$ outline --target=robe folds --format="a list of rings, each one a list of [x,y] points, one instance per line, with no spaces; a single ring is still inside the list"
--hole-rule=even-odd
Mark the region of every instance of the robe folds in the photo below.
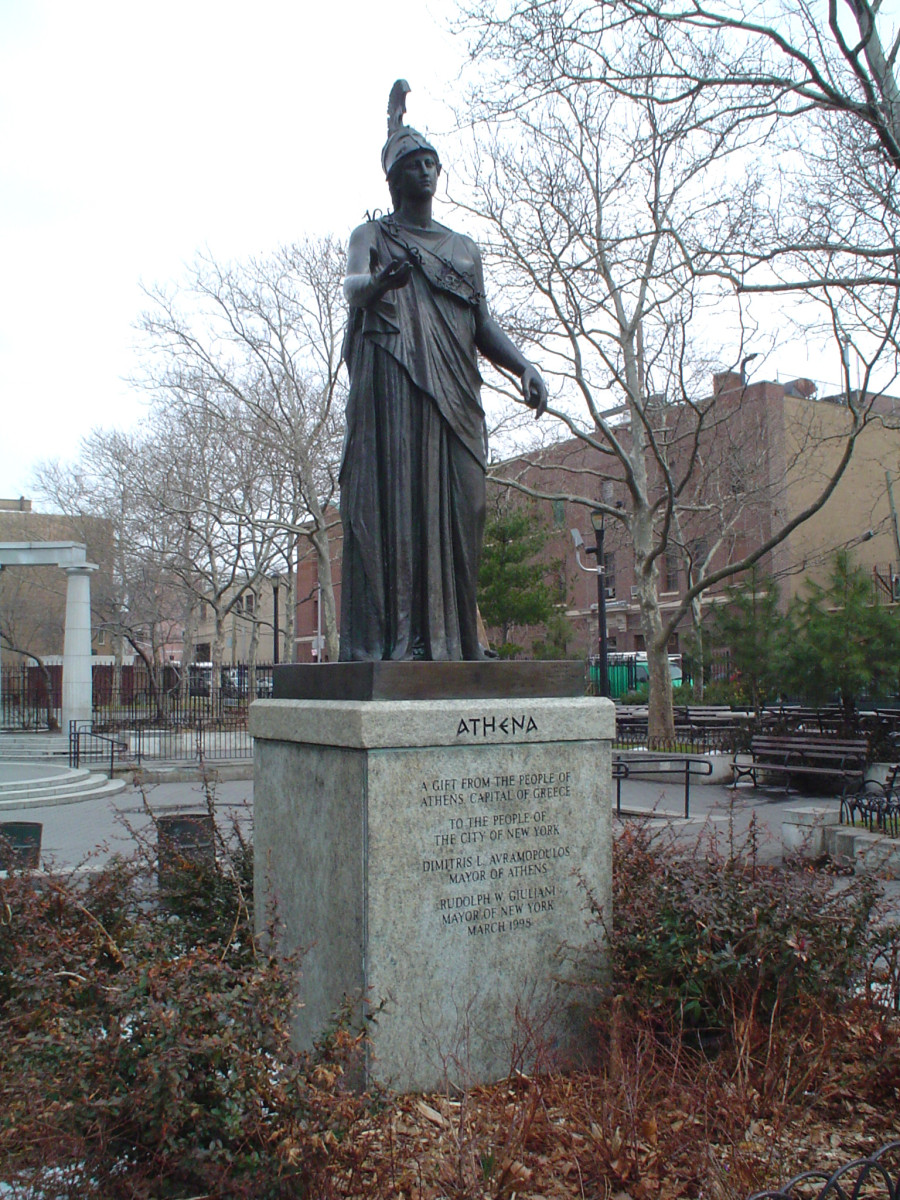
[[[341,585],[341,661],[479,659],[476,592],[485,514],[486,433],[477,363],[476,314],[483,290],[479,252],[471,240],[438,225],[426,231],[400,226],[389,216],[370,223],[366,231],[374,250],[373,271],[396,259],[412,261],[411,280],[366,309],[352,309],[343,351],[350,375],[344,448],[340,474],[343,557]]]

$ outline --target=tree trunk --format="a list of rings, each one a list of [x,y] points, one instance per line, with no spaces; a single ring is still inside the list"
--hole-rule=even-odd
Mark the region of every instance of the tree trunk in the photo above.
[[[702,611],[700,599],[696,597],[691,604],[691,610],[696,649],[694,678],[692,680],[692,694],[694,699],[703,700],[705,688],[705,653],[702,620]]]
[[[187,705],[190,685],[190,666],[194,658],[194,648],[198,619],[198,602],[192,598],[188,604],[185,618],[182,650],[181,673],[179,684],[179,702],[182,709]]]
[[[256,696],[256,672],[260,634],[260,626],[255,605],[252,617],[251,636],[248,655],[247,688],[247,698],[249,704]]]
[[[221,688],[221,669],[224,656],[225,642],[225,628],[226,614],[222,614],[217,608],[215,615],[215,637],[211,648],[212,658],[212,672],[210,682],[210,710],[215,713],[219,707]]]
[[[317,556],[317,574],[319,586],[319,600],[323,619],[326,657],[329,662],[336,662],[339,658],[339,640],[330,556],[330,545],[324,517],[320,516],[317,520],[317,527],[311,538]]]
[[[296,541],[288,560],[288,581],[286,605],[287,609],[283,618],[283,645],[281,661],[292,663],[297,662],[297,567],[295,555],[296,551]]]
[[[648,735],[651,739],[674,739],[674,719],[671,675],[669,671],[667,645],[659,603],[657,587],[658,574],[657,559],[650,559],[655,542],[651,511],[646,509],[635,514],[631,523],[634,543],[636,576],[642,630],[647,654],[649,679]]]

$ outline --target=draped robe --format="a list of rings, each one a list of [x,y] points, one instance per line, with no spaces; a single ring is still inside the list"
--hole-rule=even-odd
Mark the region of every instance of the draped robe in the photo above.
[[[485,514],[486,435],[476,351],[476,312],[483,299],[480,255],[472,240],[438,225],[426,230],[407,228],[388,217],[369,223],[366,233],[377,254],[376,270],[394,259],[410,259],[413,268],[408,285],[389,292],[368,308],[352,310],[343,352],[350,374],[344,449],[340,473],[343,556],[341,587],[341,660],[350,661],[393,659],[457,660],[482,658],[477,636],[476,588]]]

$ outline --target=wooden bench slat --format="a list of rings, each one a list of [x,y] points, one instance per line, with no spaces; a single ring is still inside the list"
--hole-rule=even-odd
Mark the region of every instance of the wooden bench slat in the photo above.
[[[732,763],[734,787],[743,778],[751,779],[754,786],[758,786],[758,774],[785,775],[785,790],[789,790],[791,775],[830,776],[846,779],[861,778],[864,772],[868,748],[866,739],[835,739],[828,737],[796,734],[792,735],[756,735],[750,740],[751,763],[739,763],[736,757]]]

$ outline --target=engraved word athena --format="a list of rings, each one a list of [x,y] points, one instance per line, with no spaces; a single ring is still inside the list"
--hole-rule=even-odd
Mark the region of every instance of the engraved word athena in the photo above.
[[[478,717],[460,720],[456,733],[457,737],[466,733],[476,736],[486,737],[492,733],[500,732],[507,735],[519,732],[537,732],[538,728],[532,717],[524,715],[520,717],[506,717],[499,719],[492,717]]]

